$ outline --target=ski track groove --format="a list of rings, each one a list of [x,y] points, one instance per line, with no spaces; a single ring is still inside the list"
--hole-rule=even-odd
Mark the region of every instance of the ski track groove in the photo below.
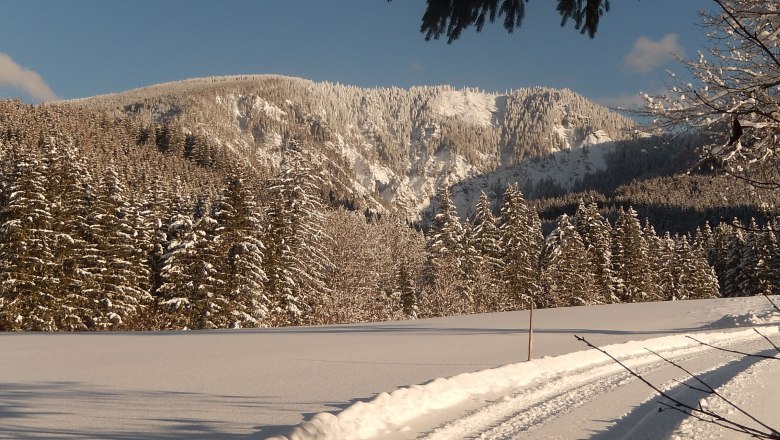
[[[418,437],[427,440],[444,440],[456,438],[472,439],[511,440],[565,412],[576,409],[637,379],[614,362],[608,364],[580,370],[575,373],[516,391],[512,396],[506,396],[494,402],[479,408],[459,418],[448,422]],[[621,360],[640,375],[671,366],[652,354],[648,354]],[[676,355],[662,355],[676,362],[692,360],[716,353],[718,350],[702,345],[693,352],[689,351]],[[749,342],[742,340],[729,343],[723,346],[732,346]],[[666,390],[677,383],[664,383],[660,388]],[[720,363],[705,371],[711,371],[721,367],[725,364]],[[599,379],[593,380],[596,371]],[[643,399],[639,404],[643,403],[648,399]]]

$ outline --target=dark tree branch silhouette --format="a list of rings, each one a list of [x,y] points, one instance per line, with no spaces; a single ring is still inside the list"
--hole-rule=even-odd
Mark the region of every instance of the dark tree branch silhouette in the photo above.
[[[525,14],[526,0],[468,0],[428,0],[426,10],[422,18],[421,32],[425,34],[425,40],[438,39],[445,35],[449,44],[460,37],[463,30],[473,26],[480,32],[487,21],[494,23],[497,18],[503,18],[503,27],[510,33],[521,27]],[[601,16],[609,10],[610,4],[609,0],[557,0],[557,10],[561,17],[561,26],[565,26],[569,21],[573,22],[576,29],[592,38],[596,35]]]
[[[765,359],[780,360],[778,357],[758,354],[753,354],[735,350],[728,349],[720,347],[707,343],[686,334],[686,338],[690,339],[702,345],[721,351],[739,355],[746,356],[750,356]]]

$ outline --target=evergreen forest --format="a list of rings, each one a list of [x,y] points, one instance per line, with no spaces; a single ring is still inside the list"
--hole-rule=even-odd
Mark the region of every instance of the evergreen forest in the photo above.
[[[490,200],[484,192],[464,220],[457,214],[448,186],[438,190],[432,222],[424,227],[392,214],[352,209],[329,192],[326,171],[311,158],[309,140],[289,133],[282,141],[282,160],[277,167],[261,167],[206,137],[174,125],[56,104],[31,106],[17,101],[0,101],[0,331],[153,330],[235,328],[346,323],[430,317],[548,307],[771,294],[780,292],[780,252],[777,221],[761,209],[723,211],[718,214],[742,214],[719,223],[676,224],[673,216],[659,216],[652,198],[664,193],[669,176],[632,182],[606,197],[595,191],[567,195],[563,198],[528,201],[517,184],[505,185],[500,200]],[[689,176],[684,182],[718,178]]]

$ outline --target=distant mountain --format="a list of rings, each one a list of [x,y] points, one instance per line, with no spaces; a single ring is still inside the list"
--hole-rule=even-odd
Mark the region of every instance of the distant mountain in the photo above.
[[[164,123],[189,135],[197,135],[253,165],[261,173],[271,173],[281,161],[286,137],[301,140],[311,161],[320,168],[328,185],[324,194],[356,209],[368,209],[381,212],[394,211],[409,219],[419,219],[440,186],[461,184],[455,195],[461,214],[465,215],[483,189],[496,198],[507,184],[519,181],[524,188],[553,187],[568,191],[587,175],[606,170],[605,156],[615,149],[614,142],[629,139],[636,133],[634,122],[571,91],[546,88],[519,89],[500,94],[444,86],[370,89],[278,76],[262,75],[197,79],[162,84],[125,92],[69,101],[65,104],[112,112],[115,116],[129,116],[143,124]]]

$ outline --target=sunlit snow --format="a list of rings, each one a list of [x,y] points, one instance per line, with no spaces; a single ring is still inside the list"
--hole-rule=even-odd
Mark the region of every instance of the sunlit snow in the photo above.
[[[592,380],[591,367],[610,368],[601,357],[581,352],[585,347],[572,336],[580,333],[599,346],[677,335],[651,343],[683,350],[695,349],[681,334],[716,333],[708,338],[741,338],[746,332],[743,323],[760,324],[776,320],[760,330],[777,340],[777,316],[766,312],[769,308],[765,298],[722,299],[550,309],[536,311],[535,361],[525,364],[528,312],[498,313],[423,320],[316,327],[185,332],[116,333],[0,334],[0,357],[3,367],[0,396],[3,420],[0,438],[28,438],[207,439],[261,438],[290,434],[294,427],[318,413],[331,413],[319,419],[347,418],[360,414],[364,421],[347,429],[346,439],[358,428],[396,438],[413,438],[466,416],[464,409],[476,410],[488,400],[502,401],[501,394],[518,374],[523,382],[561,377],[564,371],[577,371],[582,380]],[[617,349],[632,354],[646,345],[634,342]],[[587,407],[597,414],[610,411],[609,405]],[[376,413],[377,402],[383,402],[386,411]],[[512,401],[510,394],[505,405],[522,404]]]

